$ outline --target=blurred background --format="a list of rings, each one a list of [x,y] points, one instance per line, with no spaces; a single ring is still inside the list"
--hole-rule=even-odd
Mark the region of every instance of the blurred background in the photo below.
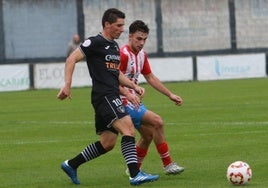
[[[167,78],[159,77],[163,81],[199,80],[259,77],[267,77],[268,25],[268,0],[144,0],[12,0],[0,0],[0,91],[16,90],[34,88],[59,88],[63,81],[63,65],[67,55],[68,47],[74,35],[78,34],[81,41],[89,37],[97,34],[102,30],[101,21],[103,13],[106,9],[114,7],[126,13],[125,26],[125,31],[117,41],[121,45],[128,41],[128,25],[135,20],[142,19],[150,27],[150,33],[145,48],[151,60],[156,75],[161,75],[165,69],[165,77],[171,76]],[[84,84],[80,84],[88,74],[87,68],[83,65],[76,74],[78,86],[88,86],[88,77]],[[6,66],[17,64],[22,65],[14,67]],[[188,77],[177,77],[184,74]],[[167,61],[171,64],[166,66]]]
[[[226,54],[260,52],[266,52],[268,48],[268,0],[190,0],[137,0],[133,1],[129,0],[0,0],[0,64],[19,62],[42,62],[58,60],[65,60],[68,43],[77,32],[82,40],[101,31],[101,18],[103,13],[107,8],[116,7],[126,13],[126,23],[125,32],[118,41],[120,44],[126,42],[128,25],[133,21],[137,19],[142,19],[150,26],[150,34],[145,48],[150,56],[162,57],[173,56],[186,56],[208,54]]]

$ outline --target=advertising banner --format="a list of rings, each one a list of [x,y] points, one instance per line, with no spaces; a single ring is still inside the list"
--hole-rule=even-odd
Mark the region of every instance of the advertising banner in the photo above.
[[[25,90],[30,89],[29,67],[29,66],[30,65],[23,64],[25,65],[0,65],[0,91],[14,91]]]
[[[184,81],[193,80],[193,71],[192,58],[151,58],[150,61],[151,68],[156,76],[162,81]],[[34,65],[34,88],[38,89],[45,88],[59,88],[63,86],[64,82],[64,69],[65,63],[45,63],[39,64]],[[92,84],[89,74],[87,66],[85,62],[80,62],[76,64],[76,65],[73,77],[72,87],[76,87],[91,86]],[[141,77],[140,82],[146,82],[142,75]]]
[[[197,80],[213,80],[228,79],[247,78],[251,78],[266,77],[266,67],[265,54],[248,54],[246,55],[233,55],[219,56],[215,56],[197,57]]]
[[[49,88],[60,88],[63,86],[64,82],[64,71],[65,63],[44,63],[42,64],[36,64],[34,67],[34,86],[36,89]],[[72,87],[77,87],[90,86],[91,84],[91,78],[90,78],[87,66],[85,62],[80,62],[76,64],[74,73],[73,74]]]

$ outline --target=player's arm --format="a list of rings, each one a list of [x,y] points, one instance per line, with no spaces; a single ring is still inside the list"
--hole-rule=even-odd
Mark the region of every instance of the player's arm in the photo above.
[[[154,88],[161,93],[167,96],[170,100],[174,101],[176,105],[182,105],[183,101],[181,97],[174,94],[166,87],[165,86],[153,73],[148,73],[150,74],[144,75],[144,76],[147,82]]]
[[[121,86],[119,87],[120,91],[120,94],[126,97],[128,101],[132,103],[137,109],[139,109],[140,103],[141,102],[139,97],[135,94],[130,93],[129,90]]]
[[[68,97],[69,98],[71,99],[71,94],[70,90],[72,81],[72,76],[75,68],[75,64],[80,61],[84,58],[84,54],[81,52],[80,48],[76,48],[78,49],[74,50],[69,57],[67,57],[65,65],[64,75],[65,83],[64,85],[59,92],[57,96],[58,99],[62,100]]]
[[[131,81],[120,71],[118,72],[120,72],[119,77],[119,81],[121,85],[134,89],[141,98],[143,97],[145,93],[145,89],[137,85]]]

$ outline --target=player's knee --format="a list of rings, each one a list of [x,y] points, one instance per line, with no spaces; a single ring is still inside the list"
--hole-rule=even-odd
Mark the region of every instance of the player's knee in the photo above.
[[[135,132],[133,128],[133,130],[127,129],[129,130],[124,130],[120,131],[120,134],[123,136],[130,136],[135,137]]]
[[[107,152],[113,149],[116,144],[117,139],[116,138],[118,137],[113,137],[105,136],[107,137],[102,137],[101,142],[102,146]]]
[[[158,115],[154,117],[153,123],[153,127],[156,129],[162,128],[164,125],[162,118]]]
[[[131,124],[130,123],[128,127],[126,124],[125,128],[120,130],[121,135],[124,136],[125,135],[135,137],[135,130],[133,125]]]
[[[107,152],[112,150],[114,148],[115,144],[113,143],[105,143],[107,144],[103,145],[103,147]]]

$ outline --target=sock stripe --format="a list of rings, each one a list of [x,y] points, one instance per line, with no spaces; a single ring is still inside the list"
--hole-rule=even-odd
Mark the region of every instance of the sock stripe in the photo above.
[[[170,157],[169,152],[164,153],[160,154],[161,159],[162,158],[169,157],[169,155]]]
[[[133,163],[137,163],[137,158],[135,144],[134,139],[132,140],[125,140],[123,139],[121,143],[121,149],[124,157],[127,164]]]
[[[97,148],[95,143],[88,145],[82,152],[82,154],[86,160],[87,161],[91,160],[99,156],[100,156],[100,154]]]

